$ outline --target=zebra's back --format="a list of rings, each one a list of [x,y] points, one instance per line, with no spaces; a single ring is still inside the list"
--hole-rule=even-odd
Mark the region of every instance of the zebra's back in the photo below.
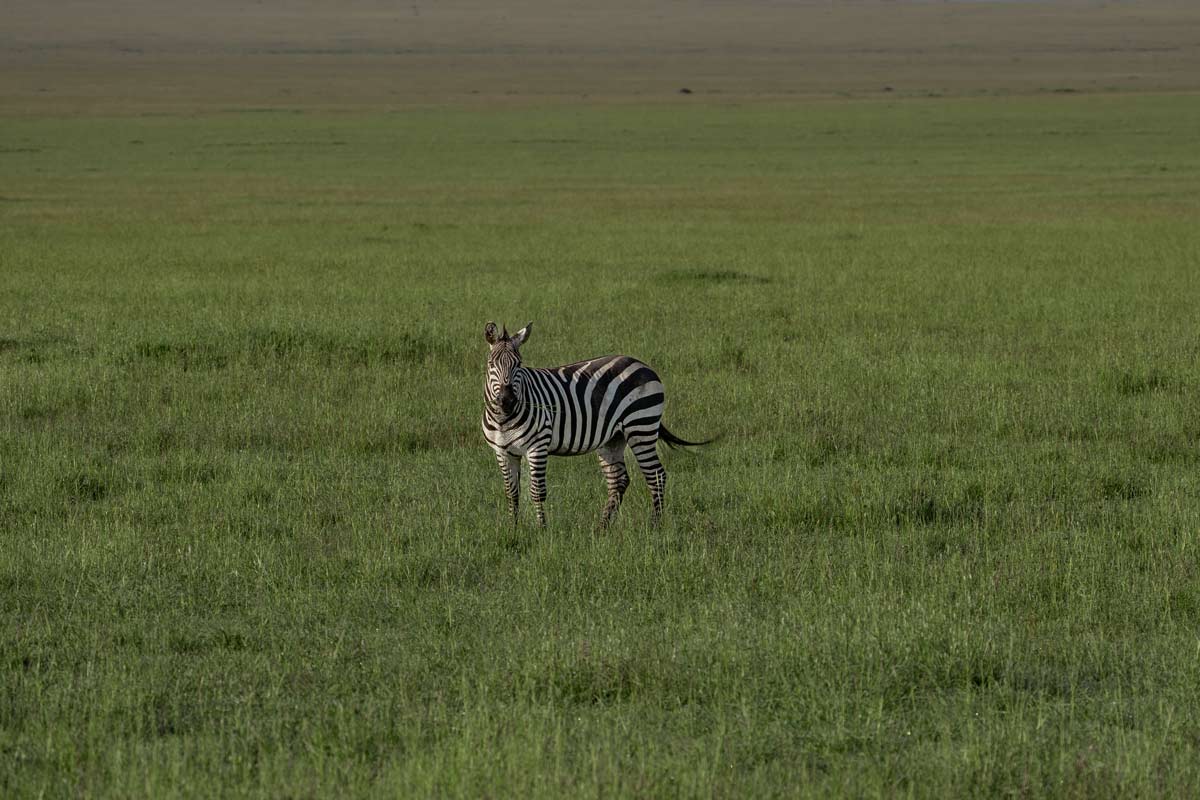
[[[601,357],[557,367],[531,369],[533,401],[546,407],[551,415],[550,453],[558,455],[582,454],[594,450],[631,430],[658,431],[663,409],[663,387],[657,374],[646,364],[629,356],[618,355]]]

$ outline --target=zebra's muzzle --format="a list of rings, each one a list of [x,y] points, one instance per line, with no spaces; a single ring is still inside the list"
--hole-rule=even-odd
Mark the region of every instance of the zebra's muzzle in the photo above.
[[[511,414],[515,411],[517,404],[517,397],[510,387],[504,387],[500,392],[498,398],[498,404],[501,410],[506,416]]]

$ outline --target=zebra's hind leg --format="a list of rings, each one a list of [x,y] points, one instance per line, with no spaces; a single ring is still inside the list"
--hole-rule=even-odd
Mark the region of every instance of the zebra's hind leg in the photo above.
[[[629,484],[629,479],[624,457],[626,443],[623,438],[619,438],[600,447],[597,452],[608,490],[608,498],[602,514],[601,527],[606,528],[619,508],[624,494]]]
[[[663,512],[666,477],[666,473],[657,453],[657,431],[653,434],[628,435],[628,442],[649,487],[653,504],[652,523],[657,526]]]

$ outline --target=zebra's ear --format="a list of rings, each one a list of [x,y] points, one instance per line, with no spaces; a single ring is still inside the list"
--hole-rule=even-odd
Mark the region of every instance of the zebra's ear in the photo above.
[[[519,348],[527,339],[531,329],[532,323],[530,322],[511,337],[511,341],[514,346]]]
[[[498,340],[496,329],[496,324],[493,322],[488,322],[485,327],[484,334],[487,342],[494,345]]]

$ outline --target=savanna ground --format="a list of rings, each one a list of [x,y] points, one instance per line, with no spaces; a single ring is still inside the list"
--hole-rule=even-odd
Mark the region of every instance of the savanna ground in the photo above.
[[[2,796],[861,796],[1193,796],[1200,785],[1200,540],[1200,152],[1193,9],[1182,4],[891,4],[792,8],[838,70],[823,90],[798,66],[811,50],[771,49],[787,8],[764,5],[737,58],[719,45],[723,4],[662,28],[679,46],[656,55],[620,17],[592,51],[581,28],[525,3],[494,49],[447,51],[451,42],[486,43],[486,20],[451,6],[423,52],[370,15],[366,45],[299,4],[264,18],[138,16],[141,39],[118,39],[113,16],[55,27],[30,4],[4,34],[0,94],[0,791]],[[637,477],[614,529],[596,532],[604,485],[593,457],[551,460],[548,530],[507,524],[498,471],[478,429],[486,320],[536,324],[524,357],[535,366],[624,351],[654,364],[668,384],[667,424],[684,437],[725,436],[702,453],[667,453],[669,515],[652,531],[645,484]],[[1004,56],[1027,30],[1057,64]],[[564,36],[562,52],[528,44],[551,28]],[[939,12],[951,27],[921,34]],[[709,68],[721,91],[693,79]]]

